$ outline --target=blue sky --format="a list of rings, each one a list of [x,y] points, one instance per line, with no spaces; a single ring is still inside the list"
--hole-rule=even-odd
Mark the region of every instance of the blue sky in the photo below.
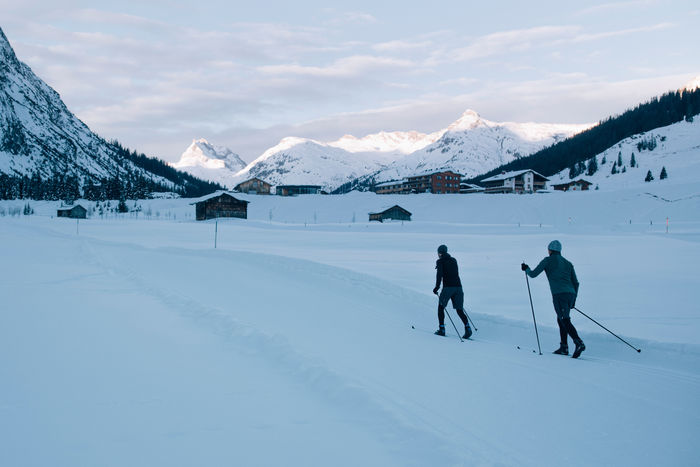
[[[193,138],[205,137],[214,144],[228,146],[249,162],[286,135],[330,141],[348,133],[359,137],[376,131],[415,130],[428,133],[447,126],[469,108],[494,121],[531,121],[561,123],[595,122],[669,90],[678,88],[700,74],[700,50],[697,26],[700,22],[700,5],[695,1],[564,2],[438,1],[411,6],[396,2],[227,2],[221,1],[79,2],[0,1],[0,24],[21,60],[59,92],[70,109],[100,135],[169,161],[175,161]]]

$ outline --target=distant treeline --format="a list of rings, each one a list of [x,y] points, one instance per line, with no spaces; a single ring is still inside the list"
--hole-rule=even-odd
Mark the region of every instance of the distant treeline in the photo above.
[[[692,121],[694,116],[700,114],[700,88],[690,91],[678,91],[665,94],[640,105],[618,116],[610,117],[587,130],[523,158],[518,159],[468,181],[472,183],[478,183],[483,179],[497,174],[503,171],[513,171],[527,169],[532,169],[546,176],[550,176],[567,168],[574,167],[611,147],[625,138],[684,120]]]
[[[185,172],[177,170],[158,158],[150,157],[124,147],[116,140],[113,140],[109,143],[117,150],[118,154],[129,160],[135,165],[149,172],[164,178],[183,188],[176,192],[187,198],[203,196],[225,188],[219,184],[203,180]]]
[[[154,192],[174,192],[184,197],[199,197],[223,188],[218,184],[204,181],[186,173],[176,170],[157,158],[148,157],[125,148],[117,140],[109,143],[120,157],[129,160],[136,166],[155,175],[165,178],[169,183],[157,182],[140,173],[121,168],[110,178],[88,178],[82,182],[74,175],[55,174],[49,177],[43,176],[37,172],[30,175],[14,175],[0,174],[0,199],[64,200],[70,202],[80,198],[91,200],[109,200],[144,199]]]

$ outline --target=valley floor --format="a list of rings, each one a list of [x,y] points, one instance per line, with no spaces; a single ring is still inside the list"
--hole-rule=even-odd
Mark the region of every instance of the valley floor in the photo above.
[[[80,222],[49,217],[49,211],[26,217],[0,217],[0,381],[0,464],[13,466],[290,465],[532,465],[695,465],[694,442],[700,435],[700,314],[695,291],[700,283],[700,223],[687,213],[678,232],[653,231],[639,223],[575,228],[555,221],[470,224],[435,220],[409,223],[280,223],[263,217],[272,206],[260,209],[257,220],[196,223],[188,220],[94,219]],[[576,312],[572,318],[588,347],[579,360],[551,355],[559,340],[545,277],[530,280],[543,356],[538,354],[526,284],[518,265],[524,260],[533,266],[545,255],[548,241],[559,238],[582,283],[578,307],[642,350],[639,354]],[[444,242],[459,261],[468,310],[478,329],[472,340],[460,343],[448,320],[448,337],[436,337],[436,300],[433,295],[435,248]]]

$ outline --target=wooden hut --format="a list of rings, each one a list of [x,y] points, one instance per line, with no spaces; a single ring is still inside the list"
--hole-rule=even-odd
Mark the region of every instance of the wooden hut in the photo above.
[[[377,221],[382,222],[390,219],[394,220],[409,221],[411,220],[411,213],[405,209],[397,205],[395,205],[380,212],[374,213],[369,213],[369,221]]]
[[[262,194],[269,195],[271,192],[271,185],[268,183],[258,178],[252,178],[235,186],[234,190],[244,193],[251,194]]]
[[[238,199],[226,192],[218,192],[202,198],[193,203],[196,208],[196,220],[203,220],[219,218],[230,218],[230,217],[247,219],[247,209],[248,201]]]
[[[57,217],[63,217],[79,219],[87,219],[87,209],[79,204],[69,206],[63,206],[57,209]]]
[[[586,180],[581,178],[582,179],[578,179],[565,183],[552,185],[552,189],[560,191],[584,191],[588,190],[592,183]]]
[[[276,194],[282,196],[293,196],[309,194],[321,194],[321,186],[315,185],[278,185],[276,188]]]

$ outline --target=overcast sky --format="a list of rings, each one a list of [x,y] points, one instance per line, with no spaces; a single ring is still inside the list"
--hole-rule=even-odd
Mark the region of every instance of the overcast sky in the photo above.
[[[669,90],[678,88],[700,74],[700,2],[690,1],[563,2],[559,1],[472,1],[390,2],[355,0],[342,3],[323,1],[101,1],[66,1],[0,0],[0,24],[20,59],[61,95],[69,109],[101,136],[168,161],[175,161],[194,138],[205,137],[213,144],[227,146],[249,162],[287,135],[330,141],[348,133],[359,137],[379,131],[415,130],[427,133],[446,127],[470,107],[492,121],[571,123],[595,122]]]

